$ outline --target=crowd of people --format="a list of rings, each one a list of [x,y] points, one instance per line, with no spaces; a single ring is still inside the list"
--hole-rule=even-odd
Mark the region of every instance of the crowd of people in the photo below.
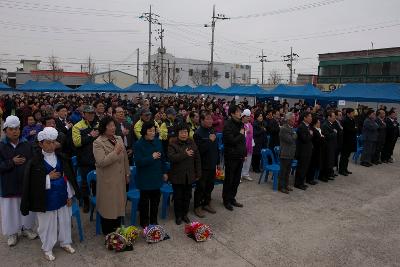
[[[260,101],[251,106],[247,100],[223,99],[207,96],[144,96],[132,97],[113,94],[24,94],[0,95],[0,113],[4,121],[2,126],[4,134],[0,147],[0,168],[1,190],[0,204],[2,223],[2,233],[8,237],[8,246],[17,245],[19,233],[33,240],[39,234],[46,259],[54,260],[53,248],[58,240],[63,249],[69,253],[75,252],[71,245],[71,207],[74,196],[83,202],[83,213],[89,213],[89,195],[96,195],[96,208],[100,215],[102,231],[108,235],[121,225],[121,218],[125,216],[128,185],[133,183],[140,192],[139,210],[141,227],[158,224],[158,211],[161,194],[160,189],[164,183],[171,183],[173,190],[175,224],[190,223],[189,210],[194,185],[194,214],[200,218],[217,212],[212,199],[216,170],[224,169],[222,197],[224,207],[230,211],[244,206],[237,199],[238,187],[243,180],[253,181],[250,172],[261,173],[263,165],[263,155],[268,149],[273,152],[280,151],[275,156],[280,165],[278,184],[279,191],[286,194],[293,190],[289,181],[294,162],[296,166],[294,187],[301,190],[321,182],[333,181],[337,175],[347,176],[353,173],[348,168],[350,155],[357,150],[357,143],[362,144],[361,165],[367,167],[377,164],[393,162],[393,152],[399,133],[399,127],[396,110],[382,106],[376,111],[364,106],[340,109],[329,104],[324,107],[317,103],[310,105],[300,100],[291,105],[286,101]],[[81,183],[76,180],[77,173],[72,166],[71,157],[76,157]],[[86,176],[96,170],[97,183],[88,183]],[[221,158],[218,136],[222,136],[223,153]],[[131,177],[131,167],[136,166],[136,175]],[[34,231],[36,219],[39,227]]]

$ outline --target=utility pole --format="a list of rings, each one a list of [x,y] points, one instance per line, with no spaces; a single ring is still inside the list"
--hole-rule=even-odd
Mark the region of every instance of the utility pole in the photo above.
[[[213,13],[212,18],[211,25],[207,24],[204,25],[204,27],[211,27],[212,29],[211,49],[211,59],[209,71],[209,86],[212,86],[213,74],[213,67],[214,61],[213,57],[214,51],[214,40],[215,24],[217,20],[224,20],[231,19],[222,14],[215,14],[215,5],[213,5]]]
[[[159,15],[152,13],[151,6],[150,4],[150,7],[149,12],[143,13],[139,18],[146,20],[149,22],[149,32],[148,51],[148,61],[147,66],[148,64],[147,76],[148,84],[150,84],[150,79],[151,61],[151,45],[152,47],[151,41],[152,29],[151,31],[152,24],[157,24],[159,23],[158,20]]]
[[[164,64],[163,66],[164,57],[165,51],[166,53],[163,43],[164,34],[164,30],[162,24],[163,23],[159,23],[161,29],[159,31],[158,29],[159,38],[161,41],[161,48],[158,49],[158,51],[161,55],[161,76],[160,87],[163,88],[164,88]]]
[[[287,65],[290,71],[290,79],[289,81],[291,85],[293,82],[293,60],[294,62],[295,58],[299,58],[299,55],[295,53],[293,53],[293,50],[291,46],[291,50],[289,55],[287,55],[283,56],[285,62],[290,62]]]
[[[167,65],[167,69],[168,67],[167,72],[167,76],[168,90],[170,87],[170,63],[168,58]]]
[[[137,73],[137,83],[139,83],[139,48],[137,48],[137,71],[136,69]]]
[[[267,56],[264,55],[263,51],[262,49],[262,53],[261,56],[257,56],[260,58],[260,62],[262,63],[262,85],[264,85],[264,62],[267,62]]]

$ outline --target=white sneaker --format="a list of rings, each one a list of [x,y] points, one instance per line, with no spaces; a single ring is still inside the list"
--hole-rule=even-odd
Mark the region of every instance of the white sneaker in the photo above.
[[[16,245],[18,241],[18,237],[17,234],[13,234],[15,235],[10,235],[8,238],[7,242],[8,246],[10,246],[11,247]]]
[[[67,252],[71,254],[74,254],[75,253],[75,249],[74,248],[73,249],[71,245],[66,245],[61,247]]]
[[[53,261],[55,260],[55,256],[53,255],[52,251],[48,251],[50,252],[44,252],[45,255],[44,255],[47,260],[49,261]]]
[[[249,176],[243,176],[242,179],[249,181],[253,181],[253,179]]]
[[[32,240],[36,239],[38,235],[37,234],[37,233],[30,229],[25,229],[22,231],[22,235],[28,238],[28,239]]]

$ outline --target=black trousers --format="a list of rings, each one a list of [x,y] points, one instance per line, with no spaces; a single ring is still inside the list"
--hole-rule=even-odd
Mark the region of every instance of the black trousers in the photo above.
[[[95,166],[79,166],[81,174],[82,180],[81,196],[84,198],[89,196],[90,188],[92,191],[94,196],[95,194],[96,196],[96,186],[94,182],[89,188],[87,181],[87,174],[93,170],[95,170]]]
[[[361,162],[366,162],[371,163],[373,159],[374,153],[375,155],[376,144],[377,142],[368,141],[364,141],[363,150],[363,152],[361,156]]]
[[[225,158],[225,177],[223,185],[223,191],[222,195],[224,204],[225,203],[231,203],[234,201],[237,194],[238,187],[240,183],[242,167],[243,167],[243,160],[241,159],[233,159]]]
[[[379,142],[376,143],[376,147],[375,152],[373,156],[373,162],[377,162],[381,160],[381,155],[383,151],[384,146],[384,142],[379,141]]]
[[[140,211],[140,224],[143,228],[149,225],[150,224],[158,224],[158,211],[161,194],[159,189],[155,190],[140,190],[139,213]]]
[[[394,140],[386,140],[382,151],[381,158],[382,161],[387,161],[392,157],[396,142],[397,142],[397,138]]]
[[[289,176],[291,171],[292,159],[286,159],[280,158],[280,171],[278,181],[278,190],[288,188],[289,184]]]
[[[192,195],[192,184],[186,184],[188,183],[184,184],[172,184],[173,190],[174,203],[174,207],[175,217],[178,218],[182,218],[182,217],[187,215],[189,210],[190,202]]]
[[[311,155],[302,155],[302,157],[299,157],[296,172],[295,177],[295,181],[294,185],[296,186],[300,186],[304,185],[304,182],[307,174],[311,159]]]
[[[252,157],[252,168],[254,172],[259,172],[260,170],[260,164],[261,158],[261,154],[253,154]]]
[[[339,167],[339,171],[342,172],[347,171],[348,169],[349,158],[351,154],[351,151],[344,149],[343,148],[340,158]]]
[[[108,219],[101,216],[100,215],[101,219],[101,225],[103,234],[106,235],[112,232],[117,231],[115,230],[121,226],[121,217],[119,217],[116,219]]]
[[[201,174],[202,174],[201,178],[196,182],[196,188],[194,194],[194,208],[199,208],[197,207],[205,206],[209,204],[211,200],[211,195],[214,188],[215,170],[216,169],[213,169],[209,170],[202,170]]]

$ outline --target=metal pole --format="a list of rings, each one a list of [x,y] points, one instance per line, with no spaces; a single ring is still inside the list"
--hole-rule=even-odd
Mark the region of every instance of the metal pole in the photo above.
[[[152,16],[151,6],[150,4],[149,21],[149,36],[148,53],[148,72],[147,74],[148,84],[150,84],[150,78],[151,62],[150,54],[151,56],[151,32]]]
[[[160,24],[161,30],[161,37],[160,35],[161,43],[161,82],[160,84],[161,88],[164,88],[164,83],[163,62],[164,57],[163,56],[164,52],[163,41],[163,29],[162,24]]]
[[[292,69],[293,65],[292,67],[293,60],[293,56],[292,47],[291,47],[290,62],[290,84],[292,84],[292,77],[293,71],[292,73],[293,67]]]
[[[137,73],[137,83],[139,83],[139,48],[137,48],[137,71],[136,69]]]
[[[167,78],[168,88],[170,88],[170,65],[169,60],[168,58],[167,65],[168,69],[167,70]]]
[[[211,61],[210,65],[209,82],[209,86],[212,86],[213,74],[213,61],[214,43],[214,39],[215,21],[215,5],[213,5],[213,9],[212,24],[212,32],[211,49]]]
[[[262,66],[262,85],[264,85],[264,59],[263,48],[262,50],[262,54],[261,58]]]

